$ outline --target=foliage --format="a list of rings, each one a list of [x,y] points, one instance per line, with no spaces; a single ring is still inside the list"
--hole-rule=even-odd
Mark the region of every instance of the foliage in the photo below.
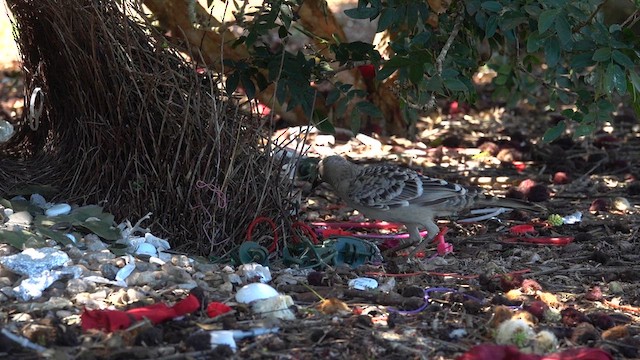
[[[371,44],[359,42],[341,43],[335,39],[325,39],[334,58],[326,59],[317,52],[290,54],[284,48],[274,51],[258,40],[274,29],[285,43],[295,25],[295,10],[301,0],[264,1],[258,12],[244,14],[252,16],[251,20],[244,19],[247,33],[236,42],[248,45],[254,57],[244,64],[233,64],[237,70],[227,81],[228,90],[233,91],[240,82],[251,98],[255,94],[248,78],[253,78],[261,88],[272,82],[277,83],[277,97],[279,101],[287,100],[290,108],[300,104],[307,115],[312,112],[315,93],[308,83],[332,78],[327,63],[337,62],[341,65],[366,62],[374,65],[377,70],[376,81],[383,81],[395,74],[405,120],[410,121],[418,111],[434,104],[433,98],[442,97],[473,102],[477,95],[471,79],[481,65],[489,65],[497,74],[492,83],[495,97],[513,105],[520,101],[536,104],[541,93],[548,95],[549,109],[561,112],[568,119],[577,122],[575,136],[589,134],[602,122],[609,119],[616,103],[628,100],[640,114],[640,77],[638,73],[638,38],[626,23],[606,25],[601,12],[605,0],[588,0],[579,2],[542,0],[493,1],[475,0],[455,1],[447,8],[444,1],[400,0],[359,0],[357,7],[344,11],[349,17],[363,21],[378,20],[377,32],[388,31],[393,34],[390,46],[394,55],[384,61]],[[335,104],[339,115],[345,114],[347,103],[355,98],[366,98],[366,93],[347,84],[338,84],[328,96],[328,104]],[[370,104],[356,106],[350,116],[355,122],[361,113],[380,117],[379,110]],[[561,122],[546,132],[544,139],[550,141],[565,132],[566,122]],[[268,69],[268,78],[261,77],[258,69]]]

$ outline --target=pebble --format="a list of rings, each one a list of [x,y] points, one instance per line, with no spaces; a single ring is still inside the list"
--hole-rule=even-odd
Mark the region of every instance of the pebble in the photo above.
[[[49,217],[52,217],[61,215],[65,215],[71,212],[71,207],[69,204],[63,203],[59,203],[61,204],[55,204],[45,211],[45,215]]]
[[[631,204],[630,203],[626,198],[622,197],[617,197],[613,199],[613,206],[616,210],[623,211],[627,211],[631,208]]]
[[[46,200],[42,195],[38,194],[32,194],[30,197],[30,203],[41,208],[45,208],[46,206]]]
[[[154,289],[160,288],[166,284],[168,280],[166,274],[162,271],[154,271],[138,272],[136,271],[129,276],[126,280],[127,286],[136,286],[147,285]]]
[[[191,261],[187,256],[183,255],[176,255],[171,257],[171,263],[175,266],[186,267],[184,268],[192,266],[191,265]]]
[[[8,226],[12,225],[27,226],[31,224],[33,220],[33,216],[27,211],[19,211],[9,215],[9,219],[7,223],[5,224]]]
[[[102,276],[107,279],[111,280],[115,280],[116,275],[120,269],[120,268],[113,264],[109,263],[104,263],[99,266],[99,270]]]
[[[70,295],[76,295],[83,292],[89,292],[95,290],[95,286],[93,286],[86,281],[82,279],[70,279],[66,285],[66,292]]]
[[[11,315],[11,319],[12,321],[21,322],[28,322],[32,321],[32,316],[29,314],[25,312],[20,312]]]
[[[84,241],[88,251],[96,252],[108,249],[107,245],[102,242],[98,236],[94,234],[88,234],[84,236]]]

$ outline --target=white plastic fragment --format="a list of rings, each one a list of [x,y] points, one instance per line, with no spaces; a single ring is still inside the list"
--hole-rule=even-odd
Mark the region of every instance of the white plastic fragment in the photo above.
[[[157,255],[157,251],[156,247],[151,244],[145,242],[140,244],[139,244],[136,250],[135,249],[135,254],[140,255],[158,256]]]
[[[460,329],[456,329],[452,330],[449,334],[449,338],[452,339],[460,339],[467,335],[467,331],[465,329],[461,328]]]
[[[564,224],[573,224],[581,222],[582,218],[582,213],[579,211],[562,218]]]
[[[71,210],[71,206],[69,204],[63,203],[59,203],[61,204],[56,204],[50,207],[49,209],[45,210],[45,215],[51,217],[68,214]]]
[[[66,236],[66,237],[70,239],[73,243],[76,243],[77,241],[76,239],[72,234],[68,233],[64,235]]]
[[[42,296],[42,292],[61,277],[70,275],[74,278],[78,278],[82,275],[82,270],[76,266],[68,267],[59,270],[46,270],[39,274],[23,280],[19,286],[13,288],[16,298],[25,301],[38,298]]]
[[[238,273],[242,278],[246,280],[250,279],[259,278],[260,282],[264,283],[268,283],[272,280],[272,276],[270,272],[269,268],[257,263],[250,263],[248,264],[244,264],[238,267]]]
[[[135,269],[135,259],[130,255],[126,255],[128,256],[123,256],[123,259],[127,262],[125,266],[124,266],[116,273],[115,277],[115,281],[124,283],[124,282]],[[125,285],[126,287],[126,282]]]
[[[28,248],[18,254],[0,257],[0,262],[4,267],[13,272],[22,275],[31,276],[35,276],[40,274],[47,270],[50,270],[64,265],[70,262],[70,258],[65,252],[52,248],[42,248],[38,249],[32,248]]]
[[[295,320],[295,315],[291,309],[294,304],[293,299],[288,295],[278,295],[272,297],[256,300],[251,303],[252,311],[256,314],[265,318],[287,320]]]
[[[260,283],[253,283],[244,286],[238,290],[235,297],[237,302],[248,304],[253,302],[257,300],[264,299],[272,297],[279,295],[277,291],[272,287],[266,284]]]
[[[210,338],[210,344],[212,348],[221,345],[226,345],[230,347],[234,352],[238,349],[235,341],[250,337],[254,337],[262,335],[271,333],[275,333],[279,331],[279,327],[274,327],[272,328],[259,328],[246,331],[238,330],[217,330],[209,332]]]
[[[219,330],[217,331],[212,331],[208,334],[210,334],[210,343],[212,348],[222,345],[226,345],[230,347],[234,352],[238,349],[233,335],[233,331],[229,330]]]
[[[158,237],[149,232],[144,235],[145,241],[147,243],[152,245],[159,251],[167,250],[171,248],[169,242],[166,240]]]
[[[360,290],[365,290],[374,289],[378,287],[378,283],[375,279],[363,277],[353,279],[348,282],[348,286],[355,289]]]

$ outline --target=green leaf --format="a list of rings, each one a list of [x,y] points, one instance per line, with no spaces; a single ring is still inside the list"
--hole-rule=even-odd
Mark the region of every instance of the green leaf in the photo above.
[[[36,228],[39,233],[55,241],[59,244],[63,245],[67,245],[74,244],[74,242],[69,238],[63,234],[51,229],[42,227]],[[118,238],[112,240],[116,240],[120,238],[118,237]]]
[[[620,51],[618,50],[613,50],[611,54],[611,58],[616,62],[621,65],[629,69],[634,69],[635,65],[631,59],[626,55]]]
[[[385,7],[381,12],[376,31],[377,33],[389,29],[393,25],[396,20],[396,12],[395,8],[389,7]]]
[[[337,88],[333,88],[328,94],[325,102],[327,106],[331,106],[332,105],[340,98],[341,94],[341,93]]]
[[[604,74],[604,77],[602,85],[603,85],[603,89],[606,94],[610,94],[613,92],[614,86],[614,64],[612,61],[607,67],[607,68]]]
[[[636,92],[640,92],[640,77],[635,71],[631,70],[629,70],[630,79]]]
[[[583,53],[581,54],[576,55],[571,59],[570,64],[571,68],[572,68],[577,71],[581,70],[589,66],[590,66],[594,65],[594,61],[592,59],[592,54],[588,53]]]
[[[486,1],[481,4],[481,8],[482,8],[489,11],[498,13],[499,12],[503,9],[502,5],[499,2],[495,1]]]
[[[228,95],[228,96],[232,96],[234,91],[237,89],[239,82],[239,73],[236,71],[234,72],[228,76],[225,85],[226,91]]]
[[[468,91],[468,89],[464,83],[458,79],[453,78],[449,78],[444,80],[444,86],[451,91],[456,92],[464,92]]]
[[[411,45],[414,46],[425,47],[432,34],[428,31],[424,31],[419,33],[411,39]]]
[[[620,95],[624,95],[626,94],[627,86],[627,81],[624,70],[617,64],[613,64],[613,83],[615,88]]]
[[[383,68],[378,71],[376,75],[376,79],[380,81],[384,80],[390,76],[398,69],[397,67],[385,65]]]
[[[351,112],[350,119],[350,127],[353,133],[354,134],[358,134],[360,131],[361,124],[360,113],[357,107],[354,107]]]
[[[246,75],[244,75],[240,77],[240,81],[247,97],[250,100],[254,99],[254,98],[256,94],[256,89],[254,84],[250,77]]]
[[[348,104],[348,100],[347,97],[342,97],[344,98],[341,98],[337,101],[335,109],[336,109],[336,115],[338,118],[342,117],[345,113]]]
[[[559,16],[556,18],[555,27],[559,39],[563,49],[569,49],[572,42],[572,32],[568,21],[566,16]]]
[[[286,27],[283,25],[278,28],[278,34],[280,39],[282,39],[288,36],[289,34],[289,33]]]
[[[575,111],[572,109],[566,109],[561,112],[561,115],[567,118],[573,118]]]
[[[494,14],[489,17],[486,23],[485,30],[485,37],[489,38],[493,36],[496,32],[498,25],[498,16]]]
[[[333,125],[330,120],[326,117],[320,119],[320,114],[316,111],[314,111],[314,113],[312,117],[314,126],[315,126],[321,131],[326,133],[335,134],[335,129]]]
[[[592,60],[600,62],[609,61],[612,53],[611,48],[607,47],[603,47],[595,51],[592,57]]]
[[[493,79],[493,83],[499,86],[502,86],[506,84],[509,79],[509,76],[502,74],[497,76]]]
[[[34,239],[40,243],[44,244],[46,242],[41,237],[28,231],[24,230],[13,231],[2,229],[0,229],[0,243],[8,244],[20,250],[24,249],[26,244],[30,239]]]
[[[424,67],[422,63],[413,63],[409,68],[409,80],[414,84],[418,84],[423,80],[424,76]]]
[[[527,38],[527,52],[529,53],[533,53],[537,51],[542,46],[544,42],[540,37],[539,33],[537,31],[533,31]]]
[[[365,7],[360,7],[344,10],[344,13],[349,17],[355,19],[374,19],[379,14],[380,10],[379,8]]]
[[[510,11],[502,16],[501,20],[499,23],[500,28],[504,31],[513,30],[518,26],[522,24],[528,23],[528,17],[521,12],[517,11]]]
[[[279,104],[284,104],[286,100],[287,96],[286,86],[287,82],[287,81],[283,79],[279,79],[281,80],[277,83],[276,92],[276,100],[277,100]]]
[[[362,113],[366,114],[373,117],[379,118],[383,117],[383,115],[381,111],[373,104],[367,101],[361,101],[356,104],[356,108]]]
[[[104,221],[85,221],[77,225],[85,228],[94,233],[105,240],[109,240],[114,241],[120,239],[121,235],[119,229],[112,226],[111,224]]]
[[[552,26],[556,19],[559,13],[559,9],[547,9],[549,10],[542,11],[538,19],[538,31],[541,35],[548,30]]]
[[[549,38],[545,44],[544,49],[546,62],[549,67],[553,67],[557,65],[560,57],[560,46],[559,42],[557,38]]]
[[[442,92],[443,88],[443,83],[442,78],[438,76],[434,76],[427,81],[425,85],[425,89],[428,91],[435,92]]]
[[[574,132],[573,137],[576,138],[589,135],[593,133],[596,127],[592,124],[585,123],[581,123],[581,124],[577,126]]]
[[[416,4],[410,3],[407,7],[407,16],[406,23],[409,28],[414,28],[418,20],[418,8]]]
[[[550,142],[560,137],[564,132],[566,128],[566,125],[564,121],[560,121],[558,124],[551,128],[546,131],[542,138],[544,142]]]

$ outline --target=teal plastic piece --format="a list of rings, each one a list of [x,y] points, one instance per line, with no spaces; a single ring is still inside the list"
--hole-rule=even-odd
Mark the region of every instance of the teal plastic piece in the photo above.
[[[240,246],[238,250],[238,259],[241,264],[246,264],[255,262],[260,264],[264,266],[268,266],[269,260],[269,254],[268,250],[264,247],[255,242],[249,241],[244,241]]]
[[[334,265],[338,265],[347,264],[354,268],[364,264],[368,261],[371,261],[377,253],[377,250],[372,243],[363,241],[363,240],[355,237],[339,236],[340,237],[331,238],[324,242],[325,246],[330,246],[334,248],[336,252],[336,256],[334,258]]]

